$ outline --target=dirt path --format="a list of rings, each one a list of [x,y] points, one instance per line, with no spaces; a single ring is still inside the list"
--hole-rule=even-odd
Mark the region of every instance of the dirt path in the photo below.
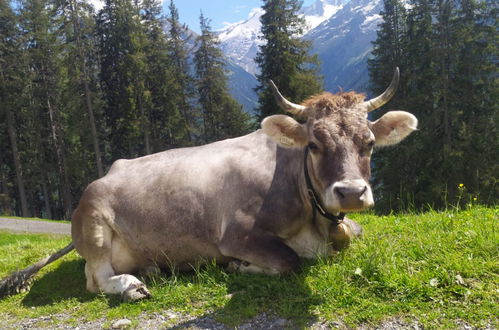
[[[71,225],[66,223],[61,223],[46,221],[37,220],[21,219],[4,218],[0,217],[0,230],[5,230],[18,232],[33,233],[48,233],[55,234],[70,235],[71,231]]]

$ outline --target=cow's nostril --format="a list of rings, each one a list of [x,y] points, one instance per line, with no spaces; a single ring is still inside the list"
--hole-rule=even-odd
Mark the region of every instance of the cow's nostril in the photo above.
[[[345,188],[336,187],[334,190],[337,195],[342,199],[346,198],[345,197],[345,196],[344,192],[341,191]]]

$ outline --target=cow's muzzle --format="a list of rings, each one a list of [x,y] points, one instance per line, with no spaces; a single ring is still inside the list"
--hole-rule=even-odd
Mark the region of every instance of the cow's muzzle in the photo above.
[[[332,187],[328,191],[326,195],[326,203],[331,209],[345,212],[360,211],[373,206],[374,202],[372,192],[370,187],[363,179],[358,179],[356,180],[347,180],[334,183]]]

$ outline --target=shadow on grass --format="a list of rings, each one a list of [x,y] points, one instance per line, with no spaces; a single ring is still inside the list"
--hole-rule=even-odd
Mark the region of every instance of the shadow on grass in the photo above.
[[[227,274],[221,266],[213,266],[202,267],[199,272],[179,273],[181,285],[188,285],[195,282],[209,291],[211,286],[224,286],[228,295],[224,303],[215,303],[215,307],[205,308],[211,312],[194,320],[212,319],[227,326],[238,326],[250,321],[260,324],[264,327],[273,325],[280,318],[290,319],[294,325],[305,325],[315,319],[313,314],[314,306],[321,304],[321,299],[316,295],[312,293],[306,282],[306,278],[314,262],[307,260],[302,268],[298,273],[285,276],[274,276],[232,273]],[[22,305],[29,307],[40,307],[59,303],[70,299],[83,303],[93,301],[98,295],[88,292],[85,287],[84,259],[61,261],[55,269],[37,278],[34,282],[28,294],[23,298]],[[161,305],[162,296],[156,295],[149,301],[145,300],[141,308],[152,311],[158,310],[160,304],[162,310],[167,306]],[[121,304],[120,295],[106,295],[107,305],[111,308],[119,308]],[[182,328],[193,326],[192,320],[175,326]],[[208,294],[205,301],[200,302],[211,304],[213,298]],[[146,285],[151,288],[157,285],[146,279]],[[167,277],[172,275],[164,272],[161,276]],[[197,303],[185,301],[186,304]]]
[[[22,301],[22,304],[29,307],[41,306],[54,304],[69,299],[76,299],[80,302],[85,302],[95,298],[95,294],[87,292],[85,287],[86,283],[84,273],[84,261],[81,259],[77,260],[62,261],[55,269],[35,279],[35,280],[29,292]]]
[[[272,276],[252,274],[226,274],[221,267],[208,269],[211,278],[216,280],[218,285],[222,284],[226,287],[229,300],[220,307],[210,308],[211,312],[189,321],[176,325],[174,329],[190,328],[206,323],[207,329],[213,321],[220,322],[229,327],[239,327],[251,322],[250,328],[278,328],[303,327],[316,320],[314,313],[315,306],[319,305],[323,302],[320,297],[312,292],[306,281],[313,261],[306,261],[302,269],[297,273],[285,276]],[[194,275],[191,281],[198,281]],[[285,322],[289,319],[293,324]]]

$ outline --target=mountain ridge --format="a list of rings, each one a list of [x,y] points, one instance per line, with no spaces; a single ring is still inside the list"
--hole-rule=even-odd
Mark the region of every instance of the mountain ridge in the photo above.
[[[302,8],[301,13],[309,26],[302,38],[312,41],[311,53],[317,54],[321,62],[320,73],[324,78],[324,89],[333,92],[344,90],[355,90],[368,93],[368,81],[367,60],[372,50],[372,43],[375,39],[378,25],[382,20],[380,13],[382,6],[382,0],[318,0],[312,5]],[[259,31],[261,24],[258,19],[263,13],[262,9],[256,8],[247,20],[232,24],[218,32],[221,43],[221,48],[227,59],[234,65],[239,66],[254,77],[258,72],[258,67],[254,61],[258,50],[258,46],[263,44],[263,40],[259,39]],[[245,76],[245,87],[234,81],[231,85],[239,85],[239,90],[253,90],[258,80]],[[240,101],[241,97],[236,90],[232,90],[234,97]],[[257,104],[257,100],[255,99],[246,104]],[[238,75],[233,75],[230,79],[236,79]]]

